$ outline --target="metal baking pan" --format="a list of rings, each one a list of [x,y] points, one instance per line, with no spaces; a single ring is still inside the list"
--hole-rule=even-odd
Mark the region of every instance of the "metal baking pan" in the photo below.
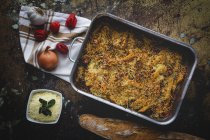
[[[74,90],[81,94],[89,97],[98,101],[106,104],[116,108],[134,115],[151,122],[160,125],[166,125],[172,123],[175,119],[176,118],[179,111],[187,90],[197,64],[197,58],[196,54],[194,50],[191,46],[188,45],[171,38],[151,30],[136,24],[120,18],[110,14],[98,14],[93,20],[82,44],[82,46],[78,55],[74,63],[74,64],[70,77],[70,82]],[[76,72],[78,67],[79,63],[81,63],[81,57],[83,53],[84,48],[86,47],[87,43],[91,38],[91,34],[96,28],[96,27],[101,25],[102,24],[106,23],[106,22],[110,24],[112,26],[118,28],[128,29],[134,31],[132,32],[138,35],[142,34],[152,39],[162,43],[164,44],[164,46],[168,47],[177,51],[183,55],[183,63],[187,68],[187,72],[185,78],[180,86],[174,91],[177,93],[174,100],[171,113],[168,117],[160,120],[157,120],[149,117],[144,114],[133,111],[129,109],[116,104],[109,101],[93,95],[78,87],[75,83]]]

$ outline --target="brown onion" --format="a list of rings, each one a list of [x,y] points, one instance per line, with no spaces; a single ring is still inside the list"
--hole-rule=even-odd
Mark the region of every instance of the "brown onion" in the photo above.
[[[51,47],[47,46],[47,48],[42,52],[38,55],[38,62],[40,67],[46,70],[50,71],[56,68],[56,67],[58,63],[58,58],[56,52],[55,52],[51,50],[48,49]]]

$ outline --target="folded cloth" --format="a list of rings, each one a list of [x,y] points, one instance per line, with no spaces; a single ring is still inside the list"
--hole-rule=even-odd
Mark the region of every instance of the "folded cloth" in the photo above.
[[[70,82],[69,77],[73,66],[73,62],[69,59],[68,55],[66,55],[58,53],[58,59],[59,59],[57,67],[52,71],[46,71],[43,69],[39,67],[37,60],[37,56],[39,52],[44,50],[47,46],[50,46],[52,50],[55,49],[56,45],[58,42],[62,42],[66,44],[67,46],[72,42],[73,38],[77,37],[78,36],[82,33],[86,32],[91,22],[90,20],[82,17],[76,16],[77,20],[77,23],[75,28],[74,29],[70,29],[65,26],[66,19],[68,18],[69,14],[60,13],[58,12],[54,12],[50,10],[44,10],[45,13],[47,17],[47,21],[44,27],[46,29],[45,30],[49,31],[49,27],[51,22],[56,21],[60,22],[60,28],[59,33],[55,34],[50,33],[45,41],[39,42],[35,41],[33,30],[34,27],[32,26],[28,16],[28,11],[30,7],[26,6],[22,6],[20,11],[19,18],[19,30],[20,40],[22,51],[23,52],[25,61],[30,64],[44,71],[52,74],[68,82]],[[74,56],[71,57],[76,57],[78,52],[81,46],[81,42],[76,42],[72,48],[69,53],[70,53]]]

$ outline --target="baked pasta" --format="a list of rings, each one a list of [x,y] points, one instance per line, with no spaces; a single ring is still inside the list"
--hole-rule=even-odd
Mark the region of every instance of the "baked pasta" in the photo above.
[[[107,25],[103,25],[92,33],[91,38],[88,42],[82,57],[82,63],[78,68],[76,79],[76,83],[81,84],[88,88],[89,92],[94,95],[103,98],[119,105],[138,112],[144,113],[153,118],[159,119],[167,117],[171,111],[173,100],[175,96],[175,90],[179,84],[184,78],[186,72],[186,68],[182,63],[182,56],[176,52],[160,46],[160,47],[155,46],[152,41],[145,37],[138,39],[136,35],[130,31],[119,31]]]

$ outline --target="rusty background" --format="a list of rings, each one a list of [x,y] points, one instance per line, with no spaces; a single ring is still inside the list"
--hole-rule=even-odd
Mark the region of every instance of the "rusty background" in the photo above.
[[[78,123],[78,115],[85,113],[90,113],[104,117],[110,117],[133,121],[139,124],[147,125],[152,128],[157,128],[162,131],[167,130],[177,131],[187,133],[208,139],[210,136],[209,129],[210,131],[210,6],[210,0],[105,0],[37,0],[1,0],[0,3],[0,138],[13,140],[14,139],[30,139],[34,140],[41,139],[72,139],[76,140],[87,139],[85,140],[103,139],[81,128]],[[92,100],[81,95],[73,91],[70,84],[51,75],[45,73],[25,63],[23,57],[19,41],[18,28],[18,18],[19,10],[21,5],[37,6],[46,9],[51,9],[55,11],[69,13],[73,12],[81,16],[91,19],[99,12],[108,12],[146,27],[153,30],[185,42],[191,45],[197,51],[199,62],[180,112],[175,122],[168,126],[162,126],[162,127],[145,122],[135,117]],[[64,97],[64,107],[58,124],[54,125],[39,125],[28,122],[25,117],[26,104],[30,91],[39,88],[45,88],[59,91],[63,93]]]

